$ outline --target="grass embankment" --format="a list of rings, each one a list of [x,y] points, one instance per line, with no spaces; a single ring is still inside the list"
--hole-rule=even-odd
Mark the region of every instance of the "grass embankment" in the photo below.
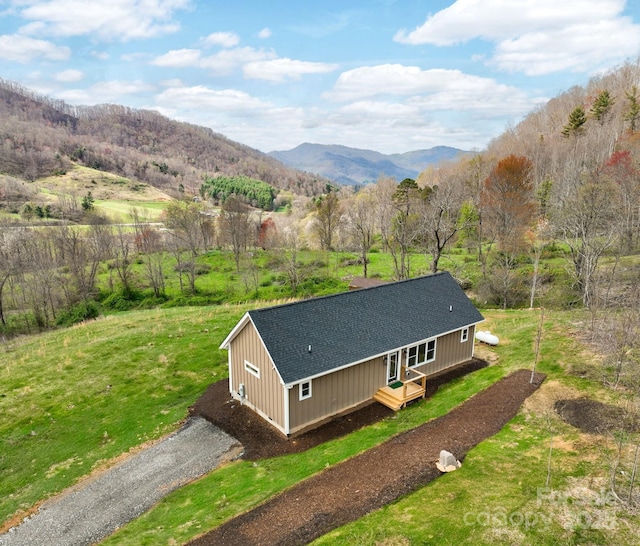
[[[625,518],[615,529],[601,531],[584,523],[613,514],[611,505],[598,513],[589,503],[586,491],[600,483],[607,470],[602,463],[602,448],[555,417],[550,400],[560,393],[600,395],[599,385],[565,374],[574,365],[584,366],[584,355],[579,345],[567,336],[566,313],[547,318],[538,369],[548,375],[547,381],[520,413],[500,434],[482,443],[468,454],[462,471],[447,475],[393,504],[318,540],[317,544],[518,543],[539,544],[575,543],[584,539],[604,544],[614,540],[631,544]],[[384,441],[392,436],[443,414],[511,371],[533,365],[538,314],[530,311],[492,312],[485,313],[489,321],[484,325],[502,337],[501,345],[485,354],[498,363],[444,386],[433,398],[409,407],[393,417],[303,453],[252,463],[239,460],[168,496],[155,508],[124,527],[103,543],[109,545],[180,544],[251,508],[301,480]],[[549,443],[552,435],[556,446],[552,453],[550,490],[546,488]],[[569,503],[550,501],[552,493],[571,494],[579,509]]]
[[[188,408],[210,383],[226,376],[226,354],[218,350],[219,344],[245,310],[239,306],[164,309],[114,315],[70,328],[6,342],[0,348],[0,522],[19,509],[26,510],[38,501],[70,485],[102,463],[142,443],[157,438],[170,431],[186,416]]]
[[[568,492],[588,476],[594,477],[591,487],[607,472],[601,461],[602,448],[555,417],[549,402],[556,391],[600,395],[599,385],[566,375],[572,365],[583,366],[584,358],[578,344],[567,336],[566,314],[559,314],[547,319],[538,369],[548,375],[547,381],[521,413],[499,435],[484,442],[468,454],[462,471],[445,476],[394,504],[318,540],[318,544],[351,544],[476,543],[557,543],[559,537],[569,543],[583,537],[598,543],[626,536],[626,526],[604,531],[581,528],[576,517],[582,514],[561,503],[548,502],[549,492],[543,489],[546,483],[549,442],[553,434],[557,448],[552,453],[551,487],[556,492]],[[168,496],[155,508],[117,532],[103,543],[117,545],[181,543],[260,503],[301,480],[384,441],[392,436],[443,414],[511,371],[531,365],[534,359],[534,341],[539,315],[531,311],[493,312],[485,313],[489,320],[485,325],[501,337],[501,345],[486,353],[496,364],[445,386],[432,398],[410,407],[391,418],[303,453],[252,463],[239,460]]]
[[[3,347],[0,371],[0,475],[0,519],[4,521],[18,510],[28,510],[35,503],[65,488],[100,465],[141,444],[174,430],[191,405],[210,383],[226,376],[226,355],[216,348],[247,307],[231,306],[142,311],[119,314],[67,329],[19,340]],[[595,543],[629,543],[626,524],[637,525],[639,521],[619,516],[616,529],[596,529],[576,523],[576,511],[558,502],[538,501],[538,488],[546,486],[549,440],[554,436],[550,486],[557,492],[570,492],[582,485],[594,491],[608,470],[602,460],[604,448],[557,419],[549,402],[559,390],[574,397],[582,393],[603,398],[599,385],[567,374],[572,366],[584,367],[584,350],[567,335],[570,314],[554,313],[547,316],[538,369],[549,377],[521,414],[498,435],[469,452],[461,471],[445,476],[401,500],[319,540],[318,544],[441,543],[452,541],[470,543],[575,543],[585,539]],[[435,396],[376,424],[303,453],[256,462],[237,461],[172,494],[155,507],[104,542],[109,545],[181,543],[254,506],[299,481],[421,423],[441,415],[511,371],[532,365],[538,314],[530,311],[488,311],[485,327],[500,336],[501,344],[485,354],[495,364],[443,387]],[[547,523],[530,523],[534,516]]]
[[[602,400],[611,400],[611,394],[596,383],[569,374],[573,366],[582,370],[597,365],[585,349],[566,334],[574,315],[567,313],[554,313],[547,319],[538,369],[548,375],[545,383],[525,404],[520,413],[497,435],[484,441],[468,453],[461,471],[445,475],[412,494],[347,526],[342,527],[314,542],[319,545],[432,544],[515,544],[546,545],[571,544],[636,544],[640,518],[626,511],[613,500],[608,490],[610,455],[616,450],[611,438],[583,434],[560,420],[553,410],[553,402],[558,399],[588,396]],[[491,329],[501,337],[501,345],[490,351],[498,357],[498,366],[508,368],[532,365],[537,315],[520,312],[489,312]]]

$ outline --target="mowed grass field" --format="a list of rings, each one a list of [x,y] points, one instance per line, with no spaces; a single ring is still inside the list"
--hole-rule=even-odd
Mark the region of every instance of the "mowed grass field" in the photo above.
[[[169,201],[142,201],[120,200],[95,200],[94,207],[112,221],[118,223],[124,223],[131,222],[131,214],[133,209],[137,209],[146,221],[155,222],[160,221],[163,213]]]
[[[226,376],[226,355],[217,349],[219,344],[244,311],[242,305],[194,308],[175,308],[113,315],[69,328],[12,340],[0,346],[0,520],[4,521],[17,510],[26,510],[38,501],[70,485],[102,464],[134,447],[173,431],[187,414],[187,409],[211,383]]]
[[[15,340],[0,346],[0,521],[8,521],[15,513],[25,513],[37,503],[129,451],[176,429],[190,406],[210,383],[226,377],[226,353],[217,347],[248,306],[242,305],[136,311],[113,315],[67,329]],[[615,441],[585,435],[561,421],[553,411],[554,399],[586,396],[617,402],[598,382],[571,374],[572,367],[598,366],[598,362],[570,333],[579,316],[560,312],[547,314],[538,368],[549,376],[539,391],[528,400],[520,414],[498,435],[482,443],[468,454],[461,471],[446,475],[393,504],[316,541],[320,544],[445,544],[449,543],[500,544],[633,544],[639,519],[611,503],[598,507],[589,495],[597,495],[608,479],[607,454],[616,451]],[[483,326],[502,338],[497,348],[478,347],[478,353],[492,365],[443,387],[436,395],[381,422],[303,453],[256,462],[236,461],[171,494],[154,508],[106,540],[104,544],[179,544],[256,505],[294,483],[373,446],[398,433],[443,414],[511,371],[532,366],[539,315],[534,311],[484,311],[487,321]],[[569,495],[573,502],[552,501],[548,491]],[[605,515],[613,517],[617,525],[595,528]]]

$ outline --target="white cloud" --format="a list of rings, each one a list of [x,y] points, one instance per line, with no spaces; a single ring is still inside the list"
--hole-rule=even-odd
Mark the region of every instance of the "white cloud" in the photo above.
[[[270,37],[271,37],[272,33],[270,29],[265,27],[258,33],[258,37],[261,39],[266,39]]]
[[[253,114],[257,111],[273,107],[271,103],[265,102],[242,91],[230,89],[222,90],[214,90],[201,85],[192,87],[170,88],[156,95],[156,104],[161,107],[172,108],[182,111],[188,111],[195,110],[200,112],[199,116],[206,115],[206,110],[221,111],[226,114],[248,112]]]
[[[259,79],[277,82],[283,81],[287,79],[299,79],[302,75],[309,74],[328,73],[337,69],[338,65],[334,64],[310,62],[289,59],[287,58],[279,58],[270,60],[248,62],[243,68],[244,76],[250,79]]]
[[[488,62],[503,70],[523,72],[531,77],[561,71],[583,72],[592,71],[597,67],[610,66],[640,51],[640,26],[624,22],[602,21],[597,23],[571,26],[564,29],[543,33],[529,33],[519,37],[502,41],[497,45],[494,57]]]
[[[227,74],[231,72],[235,69],[247,63],[277,58],[276,54],[272,51],[259,50],[249,47],[241,47],[243,48],[224,49],[213,55],[203,58],[199,65],[217,74]]]
[[[174,78],[174,79],[163,80],[158,83],[163,87],[171,88],[172,87],[183,87],[184,83],[179,79],[178,78]]]
[[[52,61],[66,61],[70,56],[71,52],[68,47],[58,46],[50,42],[17,34],[18,35],[0,35],[0,58],[10,61],[25,63],[30,62],[37,58],[41,58]]]
[[[82,80],[85,76],[83,72],[79,70],[73,69],[68,69],[57,73],[54,75],[54,79],[59,82],[66,83],[76,82]]]
[[[53,36],[77,36],[86,35],[106,41],[146,38],[176,32],[180,26],[172,19],[175,11],[190,8],[191,0],[111,0],[107,2],[88,2],[84,0],[25,0],[19,4],[19,16],[34,23],[23,27],[23,31]]]
[[[322,95],[328,99],[338,101],[356,101],[375,96],[404,96],[411,97],[420,96],[423,102],[431,100],[438,103],[440,108],[444,107],[456,110],[465,108],[465,102],[481,104],[496,96],[499,104],[503,100],[507,107],[512,107],[519,111],[527,101],[525,94],[516,88],[498,83],[492,79],[466,74],[458,70],[438,69],[423,70],[418,67],[395,64],[386,64],[349,70],[340,74],[333,89]]]
[[[195,67],[208,70],[216,74],[228,74],[248,63],[276,58],[276,54],[271,51],[259,50],[249,47],[223,49],[213,55],[203,56],[202,51],[198,49],[187,49],[173,50],[152,60],[150,64],[166,67]]]
[[[197,66],[201,59],[201,51],[196,49],[181,49],[170,51],[163,55],[156,57],[151,64],[163,67],[180,67]]]
[[[626,0],[519,0],[494,0],[490,2],[480,2],[476,0],[458,0],[449,7],[429,16],[424,24],[411,31],[399,30],[393,40],[413,45],[426,44],[449,46],[478,38],[496,43],[495,57],[487,62],[503,70],[521,71],[531,75],[538,75],[570,69],[584,71],[595,64],[618,61],[635,54],[640,48],[640,25],[633,24],[629,18],[622,15]]]
[[[156,96],[153,108],[170,117],[208,127],[236,141],[264,150],[274,149],[274,144],[292,147],[300,143],[304,137],[303,124],[304,111],[300,108],[290,107],[281,107],[273,103],[234,89],[215,90],[201,85],[197,86],[166,89]],[[273,126],[279,126],[278,136],[274,138]]]
[[[217,45],[225,48],[229,48],[237,46],[240,42],[240,38],[237,34],[230,32],[217,32],[211,34],[203,39],[203,43],[207,46],[212,46]]]
[[[56,97],[74,104],[92,105],[104,103],[127,103],[121,99],[127,95],[133,95],[153,92],[156,88],[140,80],[128,81],[111,80],[107,81],[99,82],[86,89],[70,89],[56,93]]]

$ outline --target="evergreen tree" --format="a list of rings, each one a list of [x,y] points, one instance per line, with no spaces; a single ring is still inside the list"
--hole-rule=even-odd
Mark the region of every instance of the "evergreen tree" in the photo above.
[[[602,90],[594,102],[590,110],[591,116],[595,118],[600,124],[604,123],[614,104],[614,100],[608,90]]]
[[[628,106],[624,118],[625,121],[629,122],[629,128],[631,133],[635,132],[638,121],[640,118],[640,105],[637,94],[638,90],[636,86],[633,86],[631,91],[626,91],[625,96],[628,102]]]
[[[563,127],[562,131],[562,135],[566,137],[574,136],[578,136],[584,132],[584,126],[587,120],[587,117],[584,108],[581,106],[577,106],[571,113],[569,116],[568,123]]]
[[[94,208],[94,199],[90,190],[83,198],[82,201],[82,207],[85,212],[89,212],[93,210]]]

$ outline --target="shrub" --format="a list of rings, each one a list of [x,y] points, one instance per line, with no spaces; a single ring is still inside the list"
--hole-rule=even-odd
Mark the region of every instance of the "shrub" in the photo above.
[[[120,289],[108,295],[102,302],[103,307],[115,311],[124,311],[133,309],[144,299],[144,295],[140,292],[135,290],[130,290]]]
[[[81,322],[97,318],[100,314],[100,310],[96,301],[82,301],[59,314],[55,325],[66,327]]]

